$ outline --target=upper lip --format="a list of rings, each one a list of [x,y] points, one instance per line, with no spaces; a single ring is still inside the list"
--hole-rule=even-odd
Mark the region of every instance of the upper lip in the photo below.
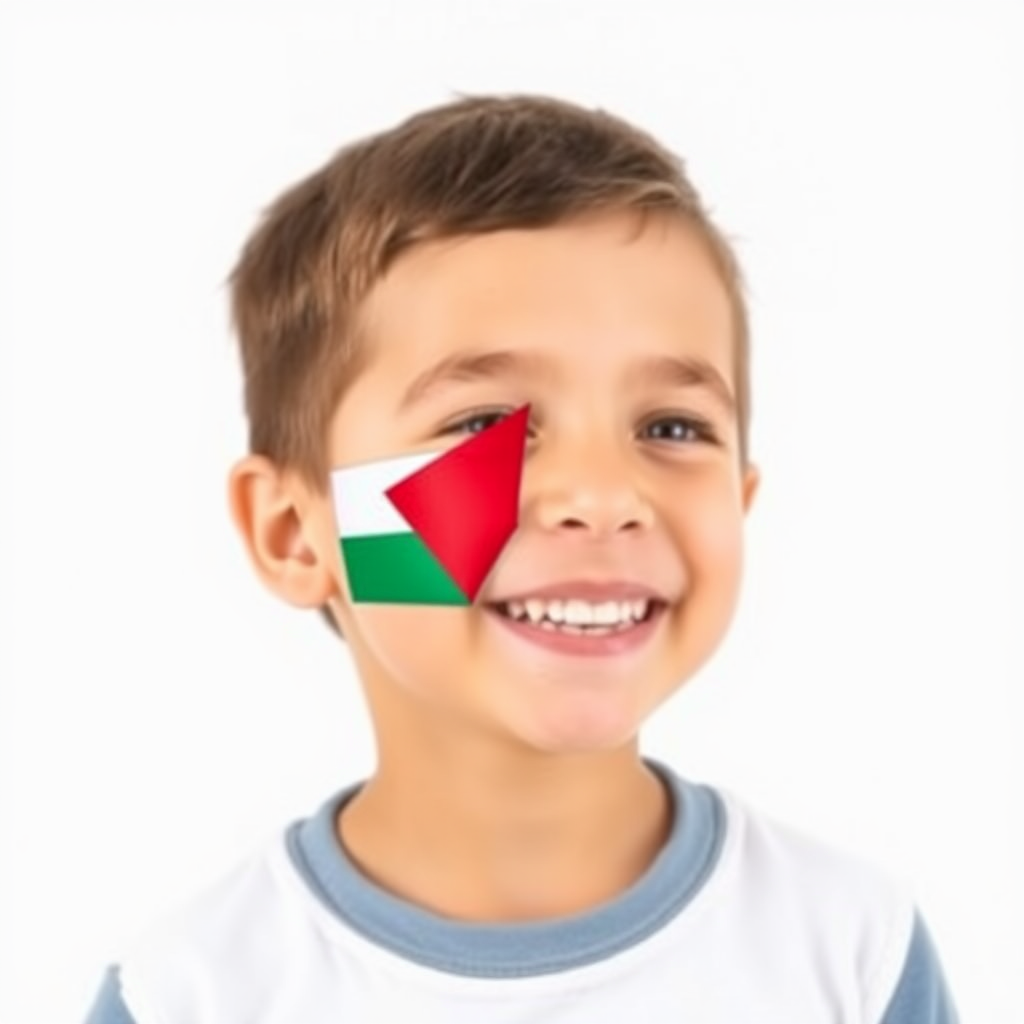
[[[579,579],[559,582],[527,589],[492,600],[487,603],[504,604],[514,601],[524,602],[529,599],[546,600],[563,600],[578,599],[596,603],[604,601],[622,601],[644,599],[651,601],[667,602],[668,598],[650,585],[626,580],[602,581]]]

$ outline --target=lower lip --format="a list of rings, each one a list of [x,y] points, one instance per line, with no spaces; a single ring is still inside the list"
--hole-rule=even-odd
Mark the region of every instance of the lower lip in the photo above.
[[[599,635],[573,634],[545,629],[531,623],[513,619],[488,608],[486,613],[512,634],[541,648],[565,655],[592,657],[612,657],[634,652],[648,642],[667,610],[667,606],[661,604],[654,609],[646,620],[619,631]]]

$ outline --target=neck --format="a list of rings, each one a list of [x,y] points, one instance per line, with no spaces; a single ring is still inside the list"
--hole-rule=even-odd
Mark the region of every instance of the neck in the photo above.
[[[468,921],[536,920],[583,912],[619,895],[642,876],[666,841],[671,823],[670,800],[659,778],[642,762],[635,744],[617,751],[583,755],[542,755],[533,751],[513,757],[478,751],[448,752],[415,759],[383,759],[376,773],[346,806],[338,822],[339,835],[350,856],[365,874],[395,895],[441,915]]]

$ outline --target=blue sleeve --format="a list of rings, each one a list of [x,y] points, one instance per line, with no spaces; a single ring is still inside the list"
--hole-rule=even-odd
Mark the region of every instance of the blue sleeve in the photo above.
[[[912,936],[902,973],[880,1024],[959,1024],[959,1017],[951,997],[934,944],[922,917],[917,912]]]
[[[110,967],[105,974],[102,984],[86,1019],[84,1024],[137,1024],[122,998],[118,971],[116,967]]]

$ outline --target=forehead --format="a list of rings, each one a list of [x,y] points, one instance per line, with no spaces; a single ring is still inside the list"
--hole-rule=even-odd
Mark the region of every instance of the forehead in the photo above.
[[[361,318],[369,347],[367,371],[379,384],[399,386],[430,364],[462,350],[522,349],[541,354],[554,371],[621,370],[632,358],[655,352],[696,355],[718,366],[723,374],[732,376],[732,313],[728,293],[696,229],[676,219],[650,217],[643,225],[634,214],[611,214],[538,229],[512,230],[428,242],[403,255],[367,296]]]

